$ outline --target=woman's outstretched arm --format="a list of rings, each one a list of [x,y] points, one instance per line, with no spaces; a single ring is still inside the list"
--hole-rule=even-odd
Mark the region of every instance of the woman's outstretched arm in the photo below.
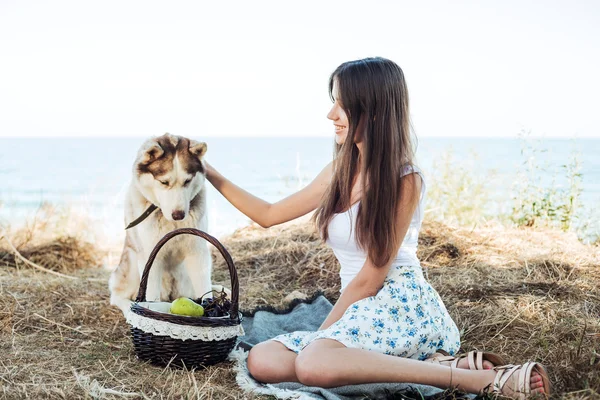
[[[255,196],[231,182],[221,174],[205,160],[208,180],[232,205],[262,227],[266,228],[289,221],[304,215],[317,208],[329,184],[332,174],[332,162],[327,165],[311,183],[299,191],[275,203],[270,203]]]

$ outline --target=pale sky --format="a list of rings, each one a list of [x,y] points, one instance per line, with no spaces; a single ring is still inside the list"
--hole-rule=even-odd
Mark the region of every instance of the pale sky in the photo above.
[[[363,1],[188,1],[72,0],[34,1],[0,0],[0,136],[152,136],[168,132],[184,136],[333,136],[333,125],[325,118],[331,104],[327,91],[328,76],[342,62],[370,56],[382,56],[397,62],[404,71],[409,87],[412,118],[417,136],[516,136],[523,128],[538,137],[600,137],[600,2],[596,1]]]

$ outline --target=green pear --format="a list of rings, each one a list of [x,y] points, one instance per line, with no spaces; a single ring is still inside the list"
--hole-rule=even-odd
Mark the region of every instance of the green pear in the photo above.
[[[172,302],[170,309],[170,313],[180,315],[193,316],[200,317],[204,315],[204,308],[190,299],[185,297],[180,297]]]

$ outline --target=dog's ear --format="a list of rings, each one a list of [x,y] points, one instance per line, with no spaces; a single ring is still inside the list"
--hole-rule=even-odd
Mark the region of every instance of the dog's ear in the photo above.
[[[144,151],[141,160],[141,164],[149,164],[159,158],[164,154],[164,151],[158,142],[152,142]]]
[[[204,142],[199,142],[191,140],[190,142],[189,149],[190,153],[194,155],[199,159],[200,159],[206,154],[207,150],[207,144]]]

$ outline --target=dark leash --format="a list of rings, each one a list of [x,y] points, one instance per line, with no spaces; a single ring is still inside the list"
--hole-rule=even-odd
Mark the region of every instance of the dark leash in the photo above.
[[[158,208],[156,205],[152,204],[146,209],[143,214],[133,221],[125,228],[126,230],[133,227],[137,225],[147,218],[150,214]]]

